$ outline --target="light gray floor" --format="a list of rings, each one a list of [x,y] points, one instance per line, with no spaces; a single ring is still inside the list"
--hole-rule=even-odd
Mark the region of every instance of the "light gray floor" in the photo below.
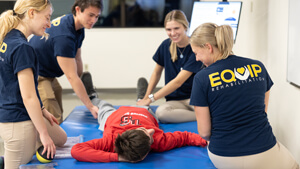
[[[134,105],[136,102],[136,89],[105,89],[103,90],[97,90],[98,96],[102,99],[107,101],[114,105]],[[73,91],[69,90],[65,90],[64,92],[63,90],[63,105],[64,113],[63,115],[64,119],[68,116],[75,107],[83,104],[75,94]],[[3,142],[1,138],[0,139],[0,155],[3,155]],[[164,102],[165,102],[165,99],[161,99],[156,101],[153,105],[159,105]]]

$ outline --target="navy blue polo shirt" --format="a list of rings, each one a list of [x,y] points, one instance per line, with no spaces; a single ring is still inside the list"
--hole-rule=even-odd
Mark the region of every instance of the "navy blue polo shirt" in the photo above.
[[[44,37],[42,40],[40,36],[34,36],[30,39],[30,43],[34,48],[38,56],[40,69],[39,75],[46,77],[59,77],[64,74],[59,65],[57,60],[57,56],[65,57],[70,58],[75,58],[78,48],[81,48],[82,43],[84,39],[85,34],[84,33],[84,27],[76,32],[75,27],[74,19],[72,14],[68,14],[57,18],[53,20],[51,24],[51,28],[49,28],[45,31],[50,35],[47,41]]]
[[[33,72],[34,76],[34,81],[36,88],[36,92],[39,97],[37,89],[38,63],[37,57],[33,49],[29,44],[25,36],[19,30],[13,29],[6,36],[2,44],[0,44],[1,48],[0,49],[0,122],[18,122],[23,121],[30,120],[29,116],[22,99],[18,80],[17,73],[25,69],[31,68]],[[39,99],[41,106],[42,106],[41,100]]]
[[[273,147],[276,143],[276,138],[274,136],[265,111],[265,93],[270,90],[273,83],[267,71],[262,63],[256,60],[231,55],[226,59],[215,62],[195,75],[190,104],[196,106],[209,107],[211,118],[211,133],[209,149],[214,154],[222,156],[239,156],[256,154],[267,150]]]
[[[192,50],[190,45],[186,46],[186,48],[183,48],[177,49],[177,51],[178,58],[174,63],[171,59],[171,55],[169,49],[171,43],[171,39],[165,39],[161,44],[154,55],[153,58],[154,61],[165,69],[165,84],[167,84],[177,76],[181,70],[185,70],[189,71],[193,73],[183,84],[183,85],[170,94],[165,97],[167,101],[172,100],[178,100],[189,99],[191,94],[192,87],[194,75],[201,70],[202,66],[202,62],[198,61],[196,61],[195,55]],[[183,52],[183,58],[180,58],[180,53]]]

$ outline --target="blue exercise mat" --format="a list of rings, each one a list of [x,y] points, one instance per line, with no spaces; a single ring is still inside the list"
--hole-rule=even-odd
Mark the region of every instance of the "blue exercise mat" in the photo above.
[[[189,169],[193,168],[210,169],[215,169],[214,165],[213,165],[208,156],[206,147],[187,146],[187,147],[176,148],[169,151],[159,153],[151,152],[143,161],[136,163],[117,162],[105,163],[94,163],[80,162],[72,158],[64,159],[54,159],[52,163],[57,163],[56,169],[124,169],[130,169],[134,168],[141,169],[164,169],[168,168],[177,169]],[[61,125],[61,126],[66,132],[69,137],[75,137],[80,135],[84,136],[84,141],[90,140],[103,137],[102,131],[98,130],[99,126],[96,119],[94,119],[88,109],[84,106],[77,106],[75,108]],[[167,132],[182,131],[186,131],[193,132],[197,133],[197,126],[196,122],[186,122],[188,123],[170,124],[160,124],[160,128]],[[32,161],[25,166],[32,164],[41,164],[34,156]],[[151,107],[155,113],[157,106],[151,106]],[[115,106],[117,108],[121,106]]]

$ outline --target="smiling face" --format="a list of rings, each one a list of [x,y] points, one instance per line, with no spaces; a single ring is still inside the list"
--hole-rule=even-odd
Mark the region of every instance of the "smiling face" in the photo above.
[[[45,9],[41,11],[37,11],[32,9],[29,13],[31,20],[30,27],[31,25],[31,30],[32,34],[39,36],[42,36],[44,33],[46,29],[51,27],[51,23],[50,21],[53,10],[51,5],[48,5]]]
[[[84,9],[83,13],[80,8],[81,7],[76,6],[75,8],[76,12],[75,21],[76,30],[83,28],[91,29],[97,21],[101,13],[101,9],[98,8],[93,6],[89,6],[88,8]]]
[[[212,57],[210,48],[209,44],[204,44],[203,47],[197,46],[193,44],[191,44],[191,47],[194,53],[195,53],[196,59],[197,61],[201,61],[205,66],[208,66],[212,64],[213,62],[214,64],[214,58]]]
[[[166,29],[167,34],[172,41],[176,43],[180,43],[181,42],[185,40],[183,39],[187,37],[186,30],[186,28],[180,23],[174,20],[167,22],[165,26],[165,31]]]

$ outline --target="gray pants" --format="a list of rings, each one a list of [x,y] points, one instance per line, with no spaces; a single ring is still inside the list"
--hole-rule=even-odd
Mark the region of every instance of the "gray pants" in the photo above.
[[[93,104],[99,108],[98,115],[99,130],[104,131],[104,127],[107,119],[112,113],[116,111],[116,110],[113,106],[113,105],[105,101],[98,98],[95,98],[91,100]],[[147,109],[155,118],[157,121],[158,123],[158,120],[155,114],[153,113],[152,109],[148,106],[142,106],[132,105],[132,107],[138,107]]]

